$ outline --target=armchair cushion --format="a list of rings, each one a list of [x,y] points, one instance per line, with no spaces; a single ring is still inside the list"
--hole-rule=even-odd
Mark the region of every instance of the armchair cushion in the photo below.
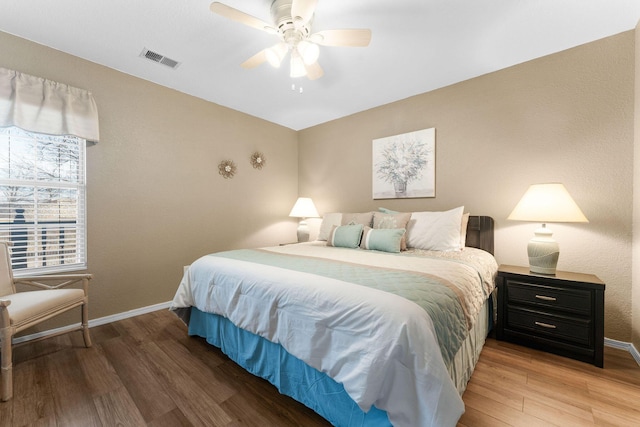
[[[83,289],[56,289],[54,290],[43,290],[22,292],[6,295],[0,298],[3,300],[10,300],[11,304],[7,308],[10,318],[11,326],[19,330],[23,325],[27,325],[39,319],[45,319],[76,305],[80,305],[84,302],[85,295]]]

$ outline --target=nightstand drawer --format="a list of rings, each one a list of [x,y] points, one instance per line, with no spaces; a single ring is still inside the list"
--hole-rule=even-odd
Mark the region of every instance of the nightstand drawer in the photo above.
[[[510,329],[514,329],[524,330],[535,335],[552,337],[552,338],[588,346],[592,345],[591,338],[593,334],[592,325],[590,319],[583,319],[564,316],[558,316],[518,307],[509,307],[507,315],[506,327]]]
[[[590,315],[592,307],[592,294],[590,291],[575,289],[561,289],[553,287],[522,282],[511,280],[507,280],[507,297],[509,303],[513,303],[533,305],[538,307],[551,308],[558,310],[585,315]]]

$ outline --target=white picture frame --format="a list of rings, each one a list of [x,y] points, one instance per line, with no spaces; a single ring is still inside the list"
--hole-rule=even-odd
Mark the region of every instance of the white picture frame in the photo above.
[[[373,199],[423,198],[435,197],[435,127],[412,132],[372,140],[372,192]]]

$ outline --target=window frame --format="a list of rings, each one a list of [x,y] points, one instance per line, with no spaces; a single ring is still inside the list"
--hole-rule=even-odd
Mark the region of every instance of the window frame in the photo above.
[[[56,273],[66,273],[87,269],[87,224],[86,139],[74,136],[56,136],[26,131],[16,127],[0,128],[0,149],[5,144],[20,144],[21,139],[29,140],[34,145],[33,152],[26,156],[32,173],[30,179],[16,178],[6,175],[11,169],[10,159],[0,150],[0,186],[20,187],[32,190],[33,203],[21,201],[13,202],[0,193],[0,238],[13,242],[12,266],[14,276],[19,277]],[[71,147],[78,151],[69,152],[68,157],[61,158],[58,153],[57,166],[61,165],[61,160],[69,162],[72,166],[67,173],[70,175],[63,177],[64,172],[58,171],[58,177],[52,175],[54,179],[42,179],[48,174],[42,172],[44,168],[52,166],[51,162],[43,166],[46,161],[39,157],[40,144],[51,143],[57,143],[54,147],[67,149]],[[18,222],[18,210],[24,205],[31,209],[32,221]],[[57,206],[59,212],[57,221],[47,221],[47,210]],[[71,204],[66,203],[59,197],[68,190],[74,194]],[[55,194],[58,201],[46,203],[41,200],[42,194]],[[71,220],[61,220],[70,205],[73,213]],[[47,244],[59,249],[47,249]],[[69,160],[76,152],[78,158]],[[68,239],[74,242],[65,247]],[[71,229],[70,238],[65,235]],[[47,237],[47,233],[53,234],[53,238]],[[20,251],[18,256],[17,249],[25,247]],[[6,222],[7,218],[12,218],[11,222]],[[13,234],[24,233],[25,238],[19,239],[24,234]],[[55,265],[46,265],[52,261]],[[11,138],[17,139],[12,143]]]

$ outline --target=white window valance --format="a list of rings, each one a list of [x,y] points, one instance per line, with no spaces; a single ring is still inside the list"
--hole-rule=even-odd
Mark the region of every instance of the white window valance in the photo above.
[[[91,143],[97,143],[99,139],[98,112],[95,100],[90,92],[64,84],[0,67],[0,127],[10,127],[15,126],[27,131],[53,135],[73,135],[84,139]]]

